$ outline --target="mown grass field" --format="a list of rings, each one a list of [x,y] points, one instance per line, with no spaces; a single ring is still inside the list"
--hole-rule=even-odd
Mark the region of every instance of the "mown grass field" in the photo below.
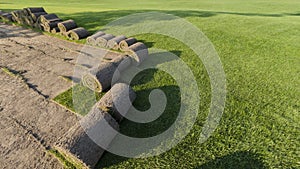
[[[130,1],[88,0],[84,1],[70,0],[63,1],[51,0],[44,1],[24,0],[19,0],[8,2],[0,0],[0,10],[12,10],[30,6],[43,6],[48,12],[56,13],[63,19],[73,18],[77,23],[93,33],[108,23],[120,17],[139,12],[157,11],[172,14],[186,19],[204,32],[214,45],[221,59],[226,76],[227,84],[227,97],[225,110],[219,126],[212,136],[203,144],[197,143],[204,122],[207,115],[210,101],[210,85],[209,78],[201,61],[190,49],[173,39],[153,34],[140,35],[136,38],[144,41],[153,47],[175,52],[191,69],[196,77],[201,95],[200,113],[193,129],[186,138],[170,151],[155,157],[140,159],[130,159],[106,153],[100,161],[98,167],[111,168],[235,168],[300,168],[300,54],[300,1],[294,0],[261,1],[257,0],[248,1],[234,0],[212,1],[204,0],[200,1],[188,0],[183,1],[177,0],[168,1],[148,0]],[[131,136],[142,137],[152,136],[168,128],[176,117],[180,100],[178,96],[179,90],[174,81],[169,75],[161,71],[149,70],[139,74],[131,84],[138,95],[134,104],[137,109],[144,110],[150,107],[148,100],[149,91],[158,87],[164,91],[170,101],[163,115],[153,122],[145,124],[139,124],[128,121],[124,121],[121,126],[121,132]],[[59,100],[66,105],[72,107],[70,100],[70,93],[66,92]]]

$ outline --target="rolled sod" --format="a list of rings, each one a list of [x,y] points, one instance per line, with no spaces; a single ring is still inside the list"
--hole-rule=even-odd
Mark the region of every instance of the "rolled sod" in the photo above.
[[[47,13],[45,12],[39,12],[35,13],[30,13],[32,14],[28,16],[31,16],[34,22],[36,22],[38,18],[42,15],[47,15]]]
[[[102,145],[108,146],[115,137],[115,133],[111,131],[108,127],[99,127],[104,125],[102,123],[108,123],[114,130],[119,131],[119,127],[118,123],[114,120],[110,114],[100,109],[96,106],[94,106],[89,113],[73,126],[69,130],[64,136],[59,139],[59,141],[53,147],[65,156],[72,159],[76,163],[78,163],[84,166],[84,168],[94,168],[98,161],[105,151],[105,150],[98,145],[97,142],[101,142]],[[90,135],[93,135],[98,134],[94,137],[90,137]]]
[[[43,29],[42,25],[36,22],[33,27],[43,31]]]
[[[96,44],[96,39],[101,36],[105,35],[105,33],[101,31],[100,31],[96,32],[96,33],[92,35],[87,38],[87,44],[95,46]]]
[[[11,13],[4,13],[1,15],[1,19],[5,21],[11,21],[12,22],[13,21],[13,17]]]
[[[45,23],[59,21],[63,21],[55,14],[48,14],[40,16],[40,23]]]
[[[119,48],[119,44],[121,41],[126,39],[126,36],[122,35],[121,35],[119,36],[118,36],[109,40],[107,43],[107,47],[111,49],[118,50]]]
[[[99,101],[97,107],[102,110],[104,111],[108,111],[116,121],[121,122],[123,119],[123,115],[127,115],[126,114],[131,106],[136,97],[136,94],[130,86],[126,84],[122,83],[116,83]],[[130,104],[124,100],[129,98]]]
[[[106,47],[107,43],[110,39],[114,38],[115,36],[110,34],[106,34],[102,36],[96,38],[96,45],[102,47]]]
[[[93,106],[89,113],[85,116],[75,125],[62,137],[59,140],[55,145],[54,148],[64,155],[70,158],[77,163],[81,164],[87,168],[94,168],[97,163],[103,154],[105,150],[98,145],[99,144],[104,147],[109,147],[114,138],[119,130],[119,125],[117,121],[110,115],[110,112],[119,111],[119,109],[117,110],[115,105],[118,105],[118,108],[121,107],[122,114],[126,114],[131,106],[133,101],[136,97],[136,95],[130,86],[124,83],[117,83]],[[126,101],[128,98],[130,102]]]
[[[97,67],[92,69],[89,74],[84,75],[82,79],[83,85],[84,85],[92,90],[96,92],[101,92],[107,89],[113,84],[116,83],[112,81],[114,76],[115,81],[116,79],[117,81],[120,77],[120,73],[121,72],[117,71],[117,68],[113,63],[109,62],[103,62]]]
[[[134,59],[136,65],[140,65],[148,56],[148,50],[147,46],[144,43],[138,42],[134,44],[130,46],[129,45],[129,49],[130,50],[126,51],[126,55],[127,54]]]
[[[24,10],[25,14],[29,16],[33,13],[38,13],[42,12],[46,13],[46,12],[43,7],[30,7],[28,8],[24,8]]]
[[[62,22],[61,21],[57,21],[55,22],[47,22],[42,24],[43,28],[44,26],[44,31],[49,32],[50,33],[52,29],[58,27],[58,23]]]
[[[68,20],[66,21],[60,22],[58,25],[58,26],[60,30],[60,32],[65,33],[73,29],[77,28],[77,25],[74,20]]]
[[[96,92],[101,92],[106,90],[120,78],[120,71],[122,71],[128,67],[130,66],[131,62],[127,55],[121,55],[108,62],[101,62],[99,66],[96,67],[91,69],[90,72],[85,75],[83,75],[82,79],[83,85]]]
[[[15,10],[17,11],[12,11],[11,13],[13,20],[20,24],[24,24],[25,20],[23,19],[25,16],[24,11],[22,10]]]
[[[84,28],[81,27],[73,29],[68,32],[68,37],[73,40],[78,40],[83,39],[89,36],[89,32]]]
[[[59,33],[60,31],[58,27],[56,27],[52,29],[51,32],[53,34]]]
[[[134,38],[127,38],[129,39],[122,40],[119,44],[119,49],[122,51],[128,51],[129,50],[129,46],[130,46],[137,42],[138,41]]]
[[[26,17],[24,18],[23,18],[25,22],[25,24],[30,26],[33,27],[34,26],[34,22],[31,17]]]

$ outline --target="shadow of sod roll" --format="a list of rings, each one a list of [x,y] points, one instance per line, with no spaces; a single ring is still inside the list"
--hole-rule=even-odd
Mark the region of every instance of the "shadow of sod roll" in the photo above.
[[[131,65],[131,59],[126,55],[121,55],[117,57],[110,61],[104,62],[106,61],[102,61],[99,66],[90,69],[89,73],[83,75],[82,80],[83,85],[96,92],[101,92],[106,90],[120,78],[120,73]]]

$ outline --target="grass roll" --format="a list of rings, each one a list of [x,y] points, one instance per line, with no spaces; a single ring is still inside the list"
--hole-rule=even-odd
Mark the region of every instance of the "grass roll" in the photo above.
[[[96,39],[101,36],[105,35],[105,33],[101,31],[100,31],[96,32],[96,33],[92,35],[87,38],[87,44],[95,46],[96,44]]]
[[[120,71],[121,71],[127,68],[131,63],[130,59],[128,59],[128,56],[124,55],[120,55],[114,59],[109,62],[104,62],[100,63],[100,65],[94,68],[92,68],[88,74],[84,75],[82,79],[83,85],[87,87],[96,92],[101,92],[106,90],[120,78]]]
[[[119,44],[121,41],[126,39],[126,36],[122,35],[121,35],[119,36],[118,36],[109,40],[107,43],[107,47],[111,49],[118,50],[119,48]]]
[[[148,50],[147,46],[144,43],[138,42],[134,44],[130,46],[129,45],[129,50],[125,53],[127,54],[135,60],[136,64],[137,65],[141,64],[148,56]]]
[[[127,38],[129,39],[122,40],[119,44],[119,49],[122,51],[128,51],[129,50],[129,46],[130,46],[137,42],[138,41],[134,38]]]
[[[68,32],[68,37],[73,40],[78,40],[83,39],[89,36],[89,32],[84,28],[81,27],[73,29]]]
[[[114,36],[110,34],[106,34],[102,36],[101,36],[96,39],[96,45],[102,47],[106,47],[107,43],[110,39],[114,38],[116,36]]]
[[[124,83],[117,83],[98,101],[97,106],[100,110],[111,112],[112,117],[118,122],[121,122],[123,119],[123,115],[125,115],[128,111],[136,97],[136,94],[130,86]],[[125,100],[129,99],[130,103],[129,103]]]
[[[61,33],[65,34],[69,31],[73,29],[77,28],[77,25],[74,20],[69,20],[61,22],[58,24],[58,28],[59,28]]]
[[[43,23],[53,22],[58,21],[63,21],[55,14],[48,14],[40,16],[40,22]]]
[[[35,13],[30,13],[32,14],[28,16],[31,16],[33,21],[36,22],[41,15],[47,15],[47,13],[45,12],[39,12]]]
[[[58,27],[58,23],[60,23],[60,21],[55,21],[57,22],[44,23],[42,24],[44,28],[44,32],[45,31],[50,33],[53,28]]]
[[[52,28],[51,33],[54,34],[61,32],[60,31],[58,27],[54,27],[56,28]]]
[[[43,7],[30,7],[28,8],[24,8],[24,11],[27,16],[29,16],[34,13],[40,13],[41,12],[46,13],[46,12]]]

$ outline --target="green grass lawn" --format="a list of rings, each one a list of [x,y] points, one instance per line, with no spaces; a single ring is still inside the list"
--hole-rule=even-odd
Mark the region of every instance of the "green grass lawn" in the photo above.
[[[190,49],[173,39],[153,34],[140,35],[136,37],[156,48],[165,49],[180,55],[181,59],[190,67],[196,77],[201,95],[200,112],[197,121],[189,135],[179,144],[168,152],[155,157],[140,159],[130,159],[106,153],[100,161],[98,167],[113,168],[235,168],[300,168],[300,77],[300,1],[294,0],[261,1],[257,0],[248,1],[234,0],[213,1],[205,0],[200,1],[188,0],[183,1],[177,0],[167,1],[149,0],[129,1],[89,0],[85,1],[67,0],[63,2],[55,0],[40,1],[28,0],[19,0],[8,2],[0,0],[0,10],[11,10],[31,6],[42,6],[49,12],[56,13],[64,19],[72,18],[80,25],[93,32],[101,28],[106,24],[120,17],[139,12],[158,11],[173,14],[186,19],[202,30],[214,45],[220,57],[226,74],[227,86],[227,97],[225,110],[219,126],[212,136],[203,144],[197,143],[204,122],[207,115],[210,101],[210,85],[209,78],[201,61]],[[164,113],[159,119],[147,124],[139,124],[124,120],[121,126],[121,132],[131,136],[142,137],[153,136],[167,129],[175,119],[179,108],[176,103],[181,102],[178,96],[179,90],[174,80],[167,74],[161,71],[149,70],[139,74],[131,84],[137,93],[137,99],[134,104],[138,110],[147,110],[150,106],[148,99],[149,92],[156,88],[162,89],[170,101]],[[72,109],[71,93],[70,91],[63,94],[56,100]]]

